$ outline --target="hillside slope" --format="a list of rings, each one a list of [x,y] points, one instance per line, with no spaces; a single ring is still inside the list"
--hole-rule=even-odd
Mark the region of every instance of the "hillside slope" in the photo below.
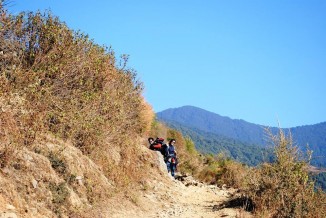
[[[159,173],[152,162],[153,156],[141,145],[142,137],[149,129],[154,115],[152,109],[145,101],[142,95],[142,83],[135,79],[135,72],[126,67],[127,63],[121,60],[124,65],[119,66],[112,50],[96,44],[84,34],[71,30],[61,21],[50,13],[23,13],[16,15],[9,14],[2,6],[2,1],[0,1],[0,200],[0,212],[14,209],[18,217],[89,217],[112,213],[113,209],[107,206],[107,202],[116,202],[118,197],[123,202],[131,202],[143,185],[144,179]]]
[[[251,217],[250,213],[243,211],[239,208],[226,208],[214,209],[214,205],[223,205],[232,198],[235,193],[235,189],[221,189],[216,186],[205,185],[194,180],[190,177],[185,179],[184,183],[173,179],[168,174],[161,154],[150,150],[139,143],[136,147],[143,152],[144,164],[150,165],[145,177],[131,189],[125,187],[123,191],[114,181],[105,176],[101,168],[71,144],[49,137],[44,137],[35,144],[32,150],[24,149],[17,154],[16,162],[12,165],[1,169],[0,186],[0,217],[79,217],[91,217],[95,216],[124,218],[143,217],[169,217],[173,216],[190,217],[200,216],[206,218],[219,216],[232,217],[241,214],[245,217]]]

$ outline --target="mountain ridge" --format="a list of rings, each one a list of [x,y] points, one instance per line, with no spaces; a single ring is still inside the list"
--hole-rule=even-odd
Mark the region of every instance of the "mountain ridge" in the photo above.
[[[228,117],[222,116],[218,114],[196,107],[192,106],[183,106],[183,107],[172,109],[168,109],[158,113],[157,114],[158,120],[164,117],[163,121],[173,120],[179,123],[187,126],[193,128],[195,127],[206,132],[215,133],[246,142],[247,143],[261,144],[265,144],[263,140],[263,136],[261,131],[264,127],[261,125],[254,124],[240,119],[234,120]],[[247,134],[246,132],[242,132],[238,127],[241,127],[241,129],[248,129],[255,132],[255,134]],[[191,116],[192,122],[189,123],[188,121]],[[219,125],[215,124],[219,123]]]
[[[242,121],[247,123],[261,126],[266,127],[275,128],[279,128],[276,126],[272,126],[256,123],[245,120],[244,119],[232,118],[228,116],[222,115],[215,112],[210,111],[196,106],[189,105],[185,105],[183,106],[177,107],[165,109],[161,111],[157,112],[156,113],[156,114],[160,114],[160,113],[169,111],[177,109],[190,108],[198,109],[199,110],[217,115],[223,118],[224,118],[236,121]],[[295,126],[280,128],[285,129],[290,129],[300,127],[307,127],[316,125],[321,124],[326,124],[326,121],[322,121],[317,123],[311,124],[304,124]]]
[[[234,119],[211,112],[201,108],[187,105],[177,108],[171,108],[157,113],[157,119],[171,125],[178,123],[177,124],[196,131],[196,129],[206,132],[211,133],[233,139],[241,142],[245,144],[249,144],[264,147],[268,146],[270,143],[268,140],[265,129],[268,128],[273,134],[277,133],[279,128],[275,127],[270,127],[258,124],[251,123],[241,119]],[[308,144],[310,150],[313,150],[314,154],[312,161],[312,164],[319,166],[326,166],[326,161],[324,157],[326,156],[326,121],[311,125],[306,125],[288,128],[283,128],[284,132],[293,136],[295,142],[302,150],[306,150],[306,145]],[[204,142],[201,140],[197,140],[197,144]]]

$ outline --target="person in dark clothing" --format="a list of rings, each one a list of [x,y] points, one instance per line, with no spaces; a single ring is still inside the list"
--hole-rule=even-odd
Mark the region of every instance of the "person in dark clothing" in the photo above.
[[[156,138],[156,140],[155,140],[152,138],[148,138],[149,145],[149,149],[156,151],[158,151],[162,152],[162,146],[164,143],[164,139],[162,138]]]
[[[171,174],[174,178],[175,174],[175,173],[177,161],[176,151],[174,145],[176,142],[176,140],[175,139],[171,139],[165,148],[164,157],[165,162],[166,162],[168,173],[172,173]]]

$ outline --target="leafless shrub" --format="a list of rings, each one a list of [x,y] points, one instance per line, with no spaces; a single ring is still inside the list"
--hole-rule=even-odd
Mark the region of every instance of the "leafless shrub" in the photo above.
[[[247,179],[248,183],[246,194],[254,201],[256,214],[263,216],[276,217],[325,217],[326,206],[325,203],[325,194],[320,192],[315,192],[313,183],[308,178],[307,166],[309,162],[309,153],[308,158],[304,159],[297,147],[293,145],[291,135],[286,136],[280,128],[278,135],[273,135],[270,131],[268,133],[275,148],[276,161],[273,163],[266,163],[251,172]]]

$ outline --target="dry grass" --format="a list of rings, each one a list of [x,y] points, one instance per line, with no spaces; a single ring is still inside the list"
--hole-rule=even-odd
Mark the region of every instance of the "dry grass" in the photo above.
[[[99,164],[104,167],[107,165],[101,155],[104,151],[111,152],[105,147],[109,145],[120,148],[122,156],[135,154],[133,143],[137,137],[149,131],[149,124],[153,118],[153,112],[151,108],[144,100],[142,96],[142,85],[136,78],[136,73],[126,67],[127,58],[121,58],[122,64],[117,65],[113,50],[108,48],[98,46],[85,35],[71,30],[56,17],[49,13],[23,14],[16,16],[11,16],[1,7],[0,25],[1,29],[0,36],[0,66],[1,74],[0,78],[1,108],[1,141],[5,142],[0,154],[4,156],[9,155],[8,145],[20,145],[27,146],[31,145],[37,134],[49,132],[57,137],[70,141],[85,154],[90,156]],[[8,164],[4,160],[2,165]],[[121,166],[126,167],[124,162]]]
[[[252,170],[247,178],[246,194],[254,202],[256,214],[260,216],[277,217],[325,217],[326,206],[325,203],[326,198],[325,193],[314,191],[314,185],[308,178],[308,173],[307,168],[309,161],[309,156],[305,159],[300,153],[297,147],[293,145],[291,136],[286,137],[282,130],[280,130],[278,135],[269,134],[272,142],[275,147],[276,162],[272,163],[266,163],[260,166],[259,168]]]
[[[60,179],[48,178],[44,190],[49,195],[36,197],[36,200],[47,199],[48,205],[48,215],[54,212],[58,215],[71,213],[71,217],[80,215],[79,211],[87,211],[87,205],[97,205],[116,193],[131,187],[135,188],[148,174],[149,165],[144,157],[143,147],[140,145],[141,137],[148,134],[154,115],[152,108],[146,103],[142,95],[143,85],[137,79],[136,72],[127,67],[127,55],[117,60],[112,49],[97,45],[84,34],[71,30],[61,21],[50,13],[22,13],[16,16],[10,15],[0,4],[0,167],[3,187],[13,181],[16,186],[20,182],[30,185],[30,179],[27,175],[28,171],[22,171],[20,181],[5,172],[15,169],[24,169],[31,163],[24,161],[24,153],[28,153],[37,160],[42,159],[38,164],[47,164],[37,172],[41,176],[49,171]],[[3,192],[7,200],[14,198],[26,198],[26,192]],[[70,197],[77,195],[76,199],[83,199],[80,210],[65,204],[71,201]],[[96,169],[100,174],[89,172],[78,168],[74,162],[78,160],[81,167]],[[80,152],[78,156],[74,155],[77,151],[67,153],[72,144]],[[53,148],[46,149],[40,145],[53,141]],[[82,185],[77,184],[78,173],[82,174],[84,180]],[[113,191],[107,188],[109,183],[114,187]],[[56,148],[55,143],[62,145],[60,149]],[[32,204],[28,201],[20,201],[24,204]],[[16,207],[23,208],[21,204]]]
[[[231,160],[221,154],[216,156],[206,156],[204,160],[204,168],[199,167],[198,173],[198,178],[206,182],[221,185],[225,184],[232,187],[239,188],[243,198],[244,208],[251,210],[259,217],[326,217],[326,194],[320,190],[315,191],[313,182],[308,179],[308,170],[310,153],[303,155],[293,143],[291,135],[287,136],[280,129],[279,134],[275,135],[268,132],[269,137],[275,149],[276,162],[272,163],[265,163],[256,168],[250,168],[244,165]],[[249,201],[250,205],[247,205]]]
[[[247,209],[253,210],[257,217],[325,217],[326,205],[326,197],[325,193],[319,190],[315,192],[313,183],[308,179],[308,170],[310,153],[303,155],[293,143],[291,135],[286,136],[280,128],[279,134],[275,135],[270,132],[267,132],[275,150],[276,161],[273,163],[264,163],[255,168],[250,168],[221,156],[209,157],[207,165],[201,173],[203,178],[211,178],[212,181],[220,185],[225,184],[232,187],[239,188],[245,200],[244,203],[250,202],[250,205],[242,205]]]

